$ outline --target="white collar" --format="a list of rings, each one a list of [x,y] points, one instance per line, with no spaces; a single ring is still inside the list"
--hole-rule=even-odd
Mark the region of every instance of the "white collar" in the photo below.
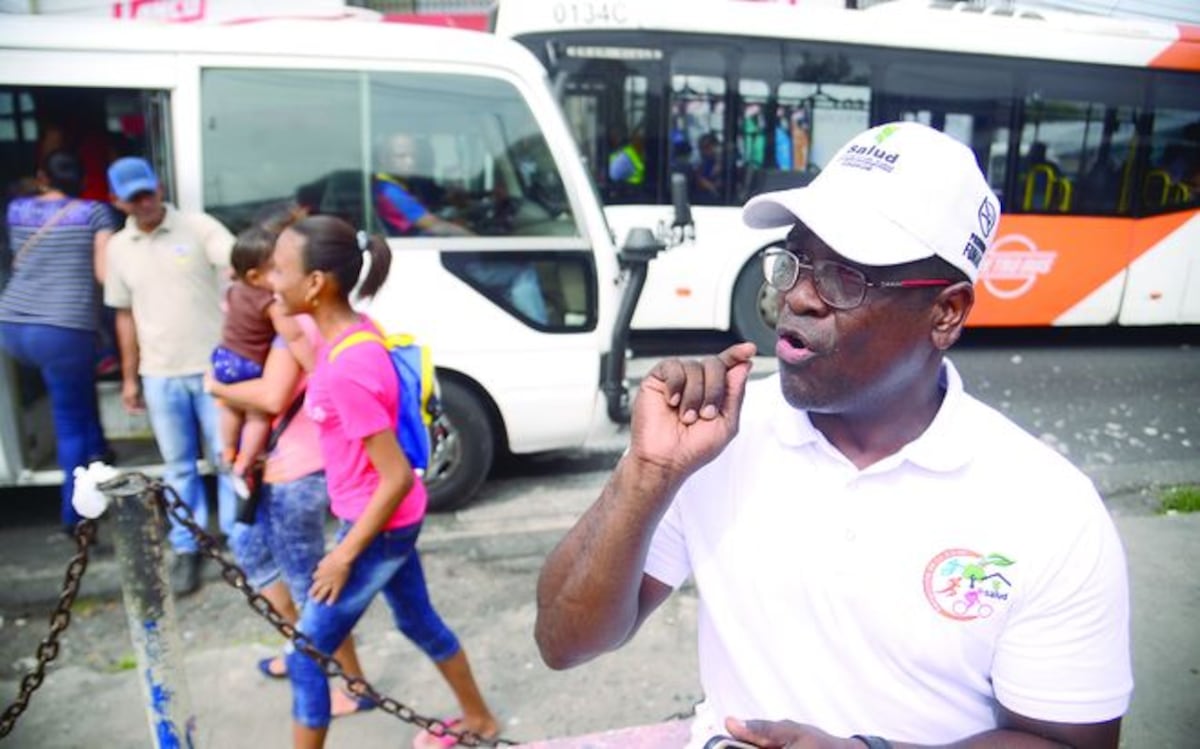
[[[965,393],[960,375],[949,359],[943,359],[938,382],[946,393],[932,422],[918,437],[905,445],[896,453],[878,462],[867,470],[874,472],[885,470],[904,461],[937,472],[951,472],[965,465],[972,457],[971,433],[963,421],[963,405],[968,397]],[[776,376],[775,402],[772,406],[773,416],[771,420],[776,436],[782,444],[791,447],[801,447],[812,443],[823,444],[834,453],[838,452],[813,425],[806,411],[794,409],[784,399]]]

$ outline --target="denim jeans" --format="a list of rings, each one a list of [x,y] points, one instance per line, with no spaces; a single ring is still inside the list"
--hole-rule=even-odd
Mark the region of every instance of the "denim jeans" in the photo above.
[[[282,577],[290,592],[297,610],[303,610],[312,581],[312,575],[325,550],[324,525],[329,505],[324,473],[319,471],[288,482],[263,485],[263,496],[257,509],[256,522],[251,525],[236,523],[229,543],[252,588],[258,592]]]
[[[0,344],[13,357],[22,363],[37,368],[44,379],[50,400],[56,443],[56,459],[65,476],[61,492],[61,521],[65,527],[73,527],[80,519],[73,509],[73,469],[105,454],[107,447],[99,415],[95,381],[96,332],[48,325],[0,322]]]
[[[347,581],[336,602],[331,605],[310,601],[302,611],[298,629],[308,636],[311,644],[323,653],[330,653],[341,644],[378,593],[382,592],[398,629],[435,662],[441,662],[455,655],[460,649],[459,642],[432,607],[415,543],[421,529],[419,524],[380,533],[355,561]],[[330,699],[328,682],[320,666],[305,654],[296,650],[287,656],[287,665],[293,688],[293,717],[299,724],[312,728],[327,727],[330,721]],[[338,534],[339,542],[351,526],[344,522]]]
[[[201,438],[207,443],[207,454],[215,461],[221,453],[215,400],[203,390],[203,375],[196,374],[170,377],[143,376],[142,381],[145,400],[152,429],[165,465],[164,479],[178,494],[183,503],[191,509],[197,524],[203,528],[208,529],[208,511],[205,488],[197,463],[204,455]],[[218,482],[218,509],[220,531],[231,536],[235,521],[236,499],[229,477],[221,473]],[[172,547],[179,553],[194,553],[199,548],[193,535],[172,517],[169,538]]]

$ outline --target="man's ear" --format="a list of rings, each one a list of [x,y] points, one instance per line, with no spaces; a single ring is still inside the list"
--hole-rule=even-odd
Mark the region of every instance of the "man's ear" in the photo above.
[[[943,351],[948,350],[958,340],[975,300],[973,284],[964,281],[945,288],[936,297],[931,308],[932,319],[931,340],[935,347]]]

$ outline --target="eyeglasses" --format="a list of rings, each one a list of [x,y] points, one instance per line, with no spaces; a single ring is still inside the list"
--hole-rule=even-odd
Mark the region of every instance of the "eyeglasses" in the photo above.
[[[763,271],[767,283],[779,292],[788,293],[796,283],[802,270],[812,274],[813,283],[817,294],[824,303],[837,310],[850,310],[862,304],[868,288],[921,288],[952,285],[952,281],[945,279],[907,279],[895,281],[870,281],[861,271],[838,262],[829,260],[815,260],[810,263],[803,262],[795,253],[783,248],[769,248],[763,254]]]

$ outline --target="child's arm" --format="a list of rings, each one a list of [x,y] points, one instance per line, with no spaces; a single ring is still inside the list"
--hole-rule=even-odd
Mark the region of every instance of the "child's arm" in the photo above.
[[[299,324],[294,318],[283,313],[277,303],[273,302],[266,310],[276,331],[283,339],[288,349],[306,372],[311,372],[315,364],[315,351],[308,338]]]

